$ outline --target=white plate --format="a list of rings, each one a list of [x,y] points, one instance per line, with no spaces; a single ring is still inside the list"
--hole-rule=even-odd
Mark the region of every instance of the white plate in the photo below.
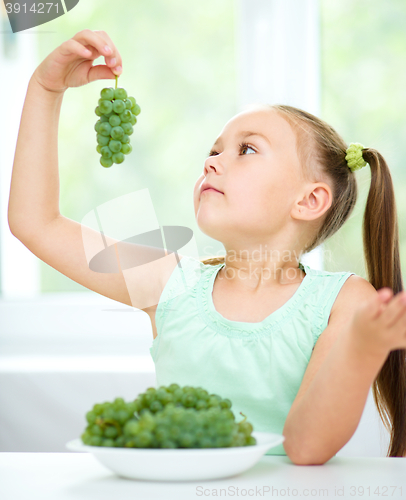
[[[210,480],[232,476],[243,472],[255,465],[268,450],[282,443],[286,438],[282,435],[264,432],[252,432],[258,444],[249,446],[205,449],[153,449],[102,447],[84,445],[80,437],[65,444],[70,451],[89,452],[104,466],[122,477],[134,479],[161,481],[185,481]]]

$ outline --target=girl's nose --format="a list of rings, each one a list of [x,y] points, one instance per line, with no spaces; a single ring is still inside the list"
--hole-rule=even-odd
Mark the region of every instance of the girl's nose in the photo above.
[[[217,154],[216,156],[212,156],[207,158],[204,165],[204,174],[206,175],[211,171],[219,172],[220,168],[221,168],[219,160],[216,158]]]

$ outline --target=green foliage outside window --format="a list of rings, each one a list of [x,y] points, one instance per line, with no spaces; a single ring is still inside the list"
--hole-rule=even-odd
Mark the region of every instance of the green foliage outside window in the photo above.
[[[321,0],[322,95],[322,117],[339,132],[347,143],[358,142],[378,150],[385,158],[391,171],[394,182],[399,220],[401,261],[406,264],[406,243],[401,234],[405,231],[406,211],[406,172],[404,161],[406,126],[405,114],[406,106],[406,73],[403,69],[406,50],[406,3],[402,0],[393,0],[386,2],[359,0]],[[358,202],[351,217],[337,233],[325,243],[326,255],[331,255],[331,259],[325,262],[325,268],[334,271],[348,270],[366,278],[366,273],[362,251],[362,220],[370,183],[370,169],[368,165],[356,173],[359,190]]]
[[[114,80],[100,80],[79,88],[67,89],[62,106],[59,133],[60,209],[62,215],[80,222],[87,213],[99,205],[122,195],[148,187],[160,225],[182,225],[192,228],[200,252],[206,244],[213,245],[213,241],[201,233],[195,222],[192,196],[194,184],[201,173],[206,155],[225,123],[237,112],[237,96],[235,49],[235,6],[232,0],[193,2],[182,0],[157,0],[145,1],[121,0],[113,9],[111,0],[87,0],[79,3],[71,13],[53,21],[49,26],[56,32],[39,35],[39,59],[43,60],[52,49],[85,28],[106,31],[116,45],[123,58],[123,72],[117,83],[135,97],[142,110],[131,138],[133,151],[122,164],[106,169],[99,164],[94,127],[97,118],[94,112],[102,88],[114,85]],[[41,261],[41,292],[88,290],[64,276]],[[98,58],[94,64],[104,64],[104,58]],[[128,214],[129,218],[142,216],[142,214]]]

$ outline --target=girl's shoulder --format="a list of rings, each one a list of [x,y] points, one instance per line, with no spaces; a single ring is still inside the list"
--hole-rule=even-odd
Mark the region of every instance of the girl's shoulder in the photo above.
[[[343,284],[331,310],[330,319],[334,316],[334,320],[339,317],[345,318],[352,317],[353,314],[359,306],[361,302],[368,301],[377,295],[377,291],[370,282],[358,275],[352,274]]]

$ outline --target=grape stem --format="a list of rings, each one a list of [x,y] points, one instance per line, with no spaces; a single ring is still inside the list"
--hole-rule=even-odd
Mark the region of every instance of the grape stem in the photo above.
[[[116,75],[115,78],[116,83],[115,84],[115,89],[117,89],[118,83],[118,75]]]
[[[243,420],[238,423],[240,424],[246,421],[247,417],[247,416],[242,413],[242,412],[238,412],[244,417],[245,417]]]

